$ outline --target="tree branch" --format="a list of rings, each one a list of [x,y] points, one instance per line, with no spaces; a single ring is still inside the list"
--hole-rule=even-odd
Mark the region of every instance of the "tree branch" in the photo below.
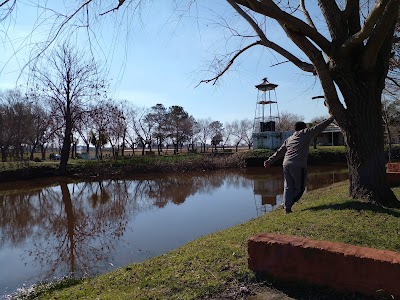
[[[317,30],[301,20],[287,13],[281,9],[271,0],[234,0],[235,3],[249,8],[255,12],[274,19],[281,24],[285,24],[288,29],[290,27],[293,32],[298,32],[314,41],[326,54],[330,55],[331,51],[331,43],[321,34]]]
[[[12,4],[8,7],[6,12],[5,12],[4,16],[0,18],[0,22],[5,20],[12,12],[14,9],[16,5],[16,0],[14,0]],[[9,2],[11,0],[6,0],[0,4],[0,8]]]
[[[348,21],[347,22],[348,29],[350,31],[348,32],[349,36],[354,34],[361,30],[360,17],[360,13],[359,0],[347,0],[347,2],[343,15],[344,22]]]
[[[346,6],[344,12],[344,16],[347,20],[353,13],[353,10],[357,7],[355,6],[359,6],[359,1],[357,0],[347,0]]]
[[[118,6],[103,13],[100,13],[100,16],[102,16],[109,13],[119,9],[123,4],[126,1],[124,0],[118,0]]]
[[[400,88],[400,83],[398,83],[396,79],[388,76],[385,78],[387,79],[393,83],[395,85]]]
[[[363,54],[363,61],[367,69],[371,66],[375,65],[378,54],[385,40],[388,36],[389,33],[393,34],[393,29],[395,25],[399,10],[400,2],[399,0],[390,0],[387,4],[384,11],[380,16],[374,27],[366,45],[366,48]]]
[[[382,3],[382,0],[378,0],[375,4],[371,12],[365,22],[363,27],[356,33],[346,40],[341,47],[341,52],[344,54],[349,53],[352,49],[361,44],[364,40],[370,36],[377,22],[381,16],[384,10],[386,5]],[[389,1],[392,2],[394,1]]]
[[[255,31],[262,41],[264,42],[268,41],[268,40],[264,33],[252,18],[252,17],[243,10],[237,5],[235,1],[231,0],[226,0],[236,11],[241,16],[248,22]]]
[[[283,26],[286,32],[291,39],[308,57],[312,62],[320,79],[326,101],[327,106],[331,115],[333,112],[335,118],[341,126],[342,128],[345,124],[346,120],[345,114],[346,110],[343,105],[340,101],[337,93],[333,78],[330,72],[329,67],[324,58],[320,50],[316,48],[314,44],[309,41],[306,37]]]
[[[6,3],[10,1],[11,0],[7,0],[3,1],[1,4],[0,2],[0,7],[4,6]],[[16,1],[17,0],[14,0],[14,5]]]
[[[228,63],[222,71],[218,72],[218,74],[214,77],[210,79],[201,80],[197,86],[195,87],[197,87],[202,83],[208,83],[213,81],[213,85],[215,85],[217,81],[223,74],[227,72],[236,59],[244,52],[254,46],[262,44],[262,42],[261,41],[257,41],[245,47],[237,52]]]
[[[287,59],[303,71],[312,73],[316,76],[316,72],[314,67],[311,63],[307,63],[302,61],[297,57],[285,49],[278,45],[268,40],[267,43],[262,43],[262,45],[275,51]]]
[[[235,1],[227,0],[227,1],[238,13],[240,15],[249,23],[256,32],[260,38],[262,45],[275,51],[281,55],[286,58],[302,70],[308,72],[315,73],[314,67],[310,64],[302,61],[291,53],[280,46],[272,42],[266,37],[264,33],[252,18],[242,9],[237,5]]]
[[[300,4],[302,11],[305,16],[306,19],[308,23],[311,27],[316,28],[316,27],[313,21],[310,16],[308,11],[305,6],[305,0],[300,0]]]
[[[347,37],[347,31],[346,24],[342,20],[342,13],[334,0],[319,0],[318,2],[319,4],[329,30],[331,36],[333,40],[342,40]]]

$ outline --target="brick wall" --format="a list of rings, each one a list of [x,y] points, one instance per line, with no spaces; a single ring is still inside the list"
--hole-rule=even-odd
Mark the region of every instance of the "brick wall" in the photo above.
[[[272,234],[260,234],[249,238],[248,243],[248,264],[250,269],[256,272],[267,274],[278,279],[301,282],[329,287],[339,291],[356,292],[374,296],[383,293],[393,295],[396,299],[400,299],[400,253],[396,252],[325,241],[317,241],[301,237]]]

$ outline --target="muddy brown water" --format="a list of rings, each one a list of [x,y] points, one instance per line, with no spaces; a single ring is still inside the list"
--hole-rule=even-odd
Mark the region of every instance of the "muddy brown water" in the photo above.
[[[267,169],[262,168],[251,168],[244,170],[225,170],[183,173],[138,175],[116,179],[93,180],[74,182],[61,178],[34,180],[27,182],[0,183],[0,297],[5,298],[19,289],[26,288],[39,281],[47,281],[67,276],[90,276],[107,272],[119,267],[165,253],[201,236],[245,222],[278,207],[282,201],[283,181],[281,168],[276,167]],[[347,179],[348,175],[345,166],[309,167],[307,190],[311,190]]]

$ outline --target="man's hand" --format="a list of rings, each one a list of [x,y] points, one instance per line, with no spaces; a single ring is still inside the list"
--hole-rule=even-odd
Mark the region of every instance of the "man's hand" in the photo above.
[[[266,168],[270,167],[270,161],[266,160],[264,162],[264,167]]]

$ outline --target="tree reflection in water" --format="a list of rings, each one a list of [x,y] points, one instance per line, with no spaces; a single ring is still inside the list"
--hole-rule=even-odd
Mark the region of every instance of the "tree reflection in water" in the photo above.
[[[126,220],[126,204],[128,200],[127,192],[111,195],[101,182],[97,183],[69,183],[60,180],[58,188],[46,188],[41,191],[41,195],[51,207],[48,211],[44,221],[36,225],[37,229],[31,239],[35,241],[29,253],[40,266],[48,271],[42,275],[46,278],[50,278],[56,274],[79,276],[96,273],[100,261],[106,261],[112,252],[115,239],[119,239],[125,230]],[[92,188],[98,185],[99,189],[93,193]],[[100,199],[98,203],[92,202],[95,198]]]
[[[276,204],[276,198],[283,190],[282,168],[272,168],[267,172],[262,168],[244,170],[226,170],[184,173],[140,175],[130,178],[110,179],[94,181],[74,182],[58,179],[35,185],[23,183],[13,187],[8,184],[0,186],[0,258],[3,248],[16,248],[27,249],[22,259],[30,270],[36,272],[35,281],[46,280],[67,275],[77,276],[90,275],[108,271],[118,252],[116,248],[125,243],[123,238],[128,226],[131,232],[136,225],[131,221],[139,214],[154,209],[163,209],[170,204],[181,206],[189,198],[194,195],[200,199],[213,198],[207,205],[231,205],[228,199],[221,199],[214,196],[216,190],[224,191],[221,197],[230,197],[226,191],[250,190],[255,199],[241,199],[241,205],[252,206],[256,197],[261,197],[261,201],[255,201],[255,212],[249,218],[259,214],[258,208]],[[332,183],[332,175],[337,177],[333,179],[337,181],[347,179],[347,172],[340,173],[324,168],[314,174],[310,171],[308,184],[310,190],[321,185],[321,180],[325,180],[324,185]],[[15,288],[26,280],[22,275],[4,284]],[[204,210],[207,217],[211,211],[221,209],[216,207],[208,207]],[[146,232],[147,228],[137,228],[136,231]],[[203,201],[198,201],[190,205],[202,205]],[[5,278],[6,273],[0,271],[0,278]],[[329,176],[320,176],[324,171]],[[4,287],[0,280],[0,291]],[[241,214],[237,220],[244,219]],[[133,261],[123,261],[127,264]],[[184,238],[190,240],[191,236]]]

